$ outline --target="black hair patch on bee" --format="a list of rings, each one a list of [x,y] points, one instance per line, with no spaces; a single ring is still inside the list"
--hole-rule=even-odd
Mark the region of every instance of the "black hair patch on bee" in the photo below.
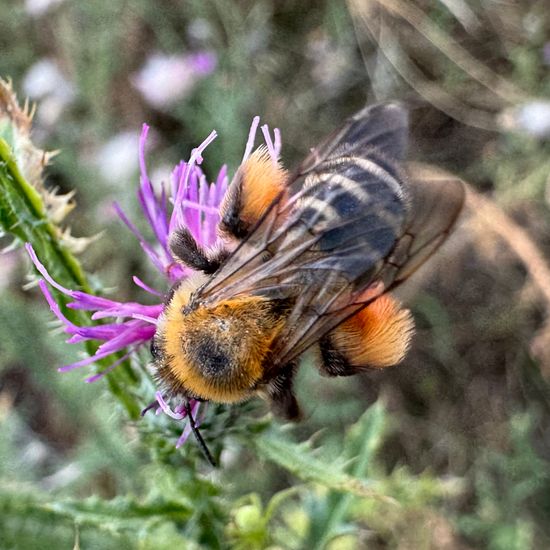
[[[169,247],[173,255],[188,267],[197,271],[201,271],[207,274],[212,274],[218,270],[223,260],[227,254],[218,254],[215,258],[210,258],[207,253],[196,241],[189,230],[186,228],[180,228],[171,235],[169,242]]]
[[[159,360],[161,357],[161,352],[155,341],[154,337],[150,343],[150,352],[153,359],[154,360]]]
[[[295,299],[291,298],[276,299],[274,298],[270,304],[270,311],[273,316],[278,317],[290,314],[291,310],[295,303]]]
[[[322,362],[322,373],[328,376],[334,377],[339,376],[351,376],[357,374],[360,370],[350,364],[344,355],[338,351],[334,349],[329,336],[325,336],[319,340],[319,347],[321,352]]]
[[[165,295],[164,297],[163,304],[165,307],[168,306],[172,299],[176,291],[182,282],[182,278],[173,284]]]
[[[241,173],[237,173],[228,190],[224,199],[219,226],[221,232],[240,240],[245,238],[250,232],[250,225],[241,218],[242,204],[242,190],[243,182]]]
[[[205,377],[214,378],[224,376],[231,366],[231,356],[212,338],[204,337],[200,343],[193,352],[197,363],[201,371]]]
[[[241,219],[239,215],[239,209],[235,207],[232,207],[224,214],[219,224],[220,229],[225,233],[230,235],[240,240],[245,238],[250,232],[250,226]]]
[[[267,387],[267,391],[274,413],[283,418],[290,421],[299,421],[302,417],[301,411],[293,392],[293,378],[296,367],[295,363],[291,363],[281,368],[277,376],[271,379]]]
[[[169,395],[185,395],[186,391],[182,384],[173,373],[165,359],[157,361],[155,366],[156,370],[154,376],[155,381],[159,387],[160,387]]]

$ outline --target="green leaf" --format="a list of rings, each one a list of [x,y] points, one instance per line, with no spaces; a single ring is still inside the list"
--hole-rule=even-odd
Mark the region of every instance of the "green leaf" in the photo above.
[[[135,548],[139,541],[143,548],[169,548],[163,542],[171,541],[172,547],[182,547],[186,541],[183,536],[175,531],[174,526],[183,525],[191,519],[194,505],[184,498],[157,498],[141,501],[131,496],[117,497],[111,500],[106,500],[95,496],[80,500],[71,499],[50,501],[43,495],[35,491],[28,491],[21,487],[5,488],[0,491],[0,507],[1,515],[0,524],[5,536],[14,537],[15,530],[20,529],[16,540],[22,540],[36,532],[40,534],[40,540],[55,540],[58,547],[79,531],[81,540],[103,541],[99,547],[119,548]],[[18,518],[25,518],[24,524],[17,528]],[[119,546],[110,546],[115,540]],[[82,547],[93,547],[86,545],[81,543]]]
[[[366,428],[362,429],[366,434],[367,438],[364,444],[363,454],[359,456],[360,465],[354,469],[353,475],[346,472],[348,455],[337,461],[327,462],[315,456],[315,450],[311,448],[309,443],[296,444],[279,428],[273,427],[247,442],[253,445],[258,454],[262,457],[282,467],[304,481],[317,483],[329,489],[368,498],[378,499],[388,502],[396,502],[379,492],[376,484],[366,479],[362,475],[373,451],[379,440],[378,431],[382,412],[381,406],[375,405],[375,410],[361,419],[358,423],[366,422]],[[370,427],[371,417],[377,426]]]

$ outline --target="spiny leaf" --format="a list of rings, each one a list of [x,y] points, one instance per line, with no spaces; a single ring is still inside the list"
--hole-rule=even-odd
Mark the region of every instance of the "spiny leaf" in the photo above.
[[[25,534],[40,533],[40,539],[56,538],[56,532],[59,541],[64,540],[64,535],[58,531],[64,526],[71,530],[77,527],[86,529],[86,539],[106,542],[112,539],[102,539],[96,537],[108,535],[119,541],[120,548],[134,548],[138,541],[145,544],[142,548],[169,548],[163,543],[170,539],[173,547],[183,547],[187,540],[174,528],[178,524],[182,525],[189,521],[193,513],[193,504],[181,497],[168,499],[160,498],[148,499],[142,502],[131,496],[119,497],[109,500],[93,497],[78,501],[73,499],[50,501],[43,494],[18,487],[0,489],[0,529],[5,528],[8,533],[15,529],[19,518],[26,518],[20,528]],[[131,545],[123,543],[133,541]]]
[[[288,437],[284,437],[279,430],[273,428],[260,434],[251,441],[258,454],[264,458],[277,464],[304,481],[319,483],[327,488],[364,497],[378,499],[393,503],[394,501],[380,492],[376,484],[361,477],[361,471],[358,476],[346,473],[346,464],[345,460],[327,462],[316,457],[313,449],[303,444],[297,444],[291,441]]]
[[[93,524],[102,525],[106,523],[121,528],[130,526],[129,522],[157,519],[181,521],[186,520],[191,516],[193,509],[192,503],[182,499],[172,500],[157,499],[143,503],[136,501],[129,496],[115,498],[107,501],[95,496],[85,500],[78,500],[59,501],[42,505],[44,509],[72,519],[80,524]]]

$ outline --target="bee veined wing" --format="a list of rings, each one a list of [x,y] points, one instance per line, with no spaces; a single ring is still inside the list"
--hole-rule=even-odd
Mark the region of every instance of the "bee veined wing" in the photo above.
[[[276,198],[248,235],[201,290],[201,298],[216,301],[253,291],[264,291],[274,282],[283,296],[289,292],[301,266],[316,262],[318,271],[323,261],[326,268],[333,268],[338,261],[340,270],[345,270],[347,265],[356,264],[352,272],[363,271],[366,265],[395,239],[394,234],[403,216],[403,204],[398,163],[393,160],[396,155],[399,161],[405,154],[408,129],[407,110],[398,103],[386,103],[365,108],[347,121],[341,129],[335,132],[317,148],[313,150],[290,179],[288,184],[290,200]],[[368,220],[382,212],[383,201],[390,201],[387,217],[392,217],[393,231],[384,226],[384,220]],[[332,260],[324,258],[336,246],[336,257]],[[361,251],[361,244],[368,244],[367,249]],[[339,242],[340,237],[346,237],[346,242]],[[361,242],[357,240],[362,233],[364,237]],[[378,252],[372,250],[373,246],[378,247]]]
[[[241,295],[261,295],[267,298],[290,300],[292,305],[285,327],[274,344],[273,356],[280,365],[293,360],[320,338],[385,291],[401,281],[431,254],[447,234],[462,205],[461,183],[440,180],[425,184],[421,174],[418,181],[408,179],[401,162],[405,156],[408,130],[406,110],[397,103],[375,105],[360,112],[307,157],[290,183],[291,195],[289,200],[276,199],[248,236],[200,291],[198,298],[209,304]]]
[[[298,175],[304,174],[314,169],[327,158],[364,151],[366,148],[378,150],[386,156],[399,162],[403,161],[406,157],[408,140],[408,111],[400,102],[388,102],[366,107],[347,120],[344,125],[333,132],[328,136],[316,147],[311,150],[310,154],[306,157],[297,170]]]

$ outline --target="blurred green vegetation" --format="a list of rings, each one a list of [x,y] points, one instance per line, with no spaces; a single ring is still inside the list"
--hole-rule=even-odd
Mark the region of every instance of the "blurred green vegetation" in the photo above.
[[[19,96],[37,100],[33,139],[43,149],[61,151],[46,171],[46,186],[76,193],[77,207],[67,220],[74,236],[99,236],[79,257],[93,287],[121,299],[147,300],[131,282],[132,274],[153,282],[155,276],[132,236],[121,228],[109,205],[116,199],[139,223],[137,153],[105,147],[124,132],[136,138],[144,121],[153,127],[148,172],[158,179],[215,128],[220,135],[205,154],[204,169],[211,178],[225,162],[232,172],[242,157],[251,118],[256,114],[283,133],[283,160],[291,167],[316,141],[364,103],[391,98],[407,99],[416,105],[412,128],[414,156],[457,172],[505,214],[506,225],[481,214],[473,201],[453,238],[433,263],[413,278],[401,294],[415,314],[417,332],[410,355],[401,366],[348,379],[322,379],[309,364],[300,369],[297,392],[307,420],[294,428],[273,422],[260,403],[210,408],[202,432],[224,467],[212,472],[192,441],[175,451],[179,425],[162,417],[133,421],[103,381],[84,385],[82,370],[60,375],[55,368],[73,361],[80,350],[64,344],[62,335],[52,331],[52,316],[37,290],[23,291],[30,265],[20,248],[0,256],[0,549],[67,548],[443,548],[540,549],[550,547],[549,410],[550,336],[548,288],[535,276],[550,255],[550,129],[538,134],[532,127],[544,121],[544,111],[524,110],[537,101],[550,101],[550,11],[544,1],[435,0],[263,1],[198,0],[53,2],[43,13],[36,13],[38,3],[0,0],[0,77],[10,77]],[[200,51],[215,52],[218,66],[167,108],[153,107],[133,84],[151,53],[179,55]],[[145,351],[130,365],[142,384],[125,386],[131,400],[145,406],[155,391],[142,375],[147,358]],[[45,59],[60,71],[47,91],[30,78],[32,68]],[[534,248],[520,256],[514,249],[518,224]]]

